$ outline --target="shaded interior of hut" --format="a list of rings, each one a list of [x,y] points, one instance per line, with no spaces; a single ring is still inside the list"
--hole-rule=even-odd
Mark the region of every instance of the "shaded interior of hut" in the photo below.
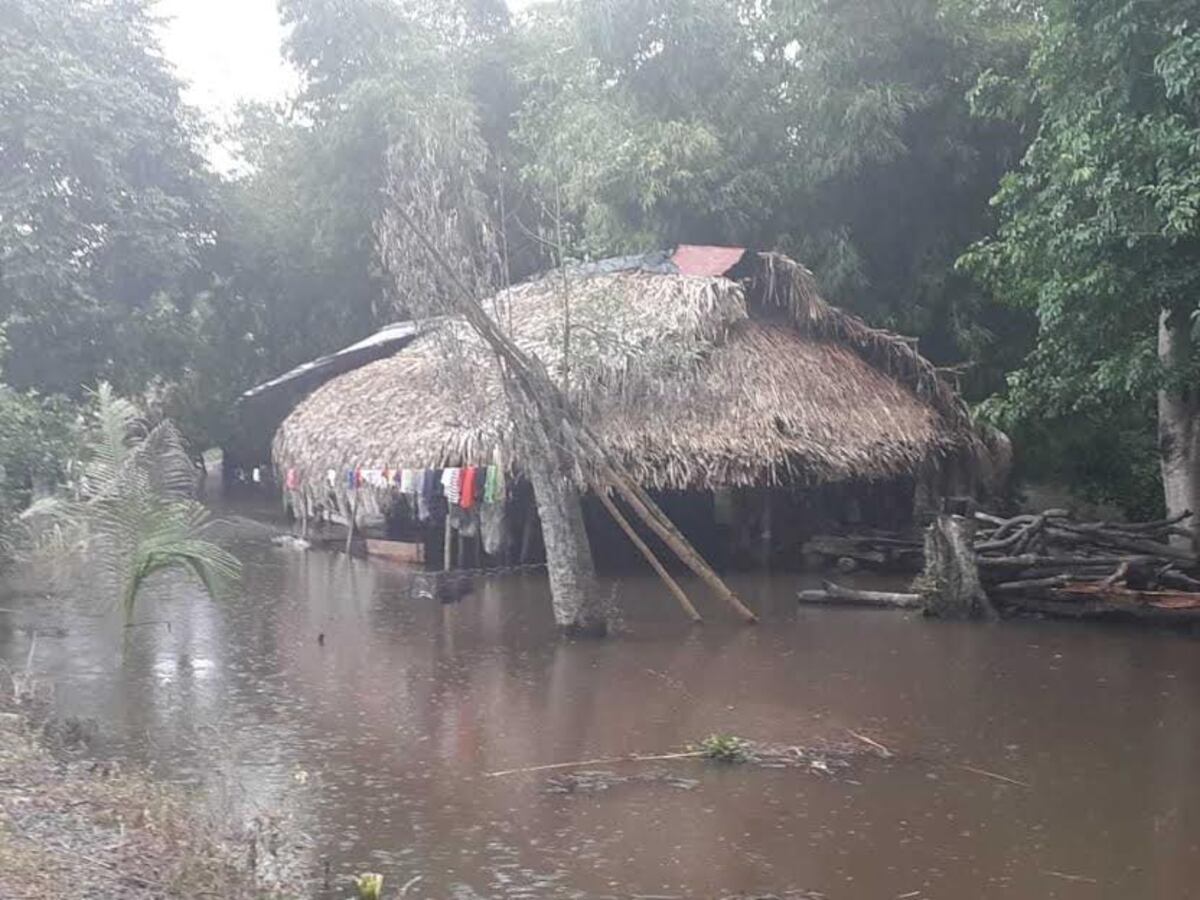
[[[653,498],[713,565],[725,570],[778,569],[823,569],[848,558],[864,566],[892,569],[906,568],[903,550],[915,542],[914,481],[910,476],[870,482],[853,481],[804,487],[748,488],[714,491],[652,491]],[[489,522],[481,507],[466,511],[453,508],[443,496],[436,497],[426,520],[420,519],[414,500],[402,494],[373,521],[362,522],[354,549],[364,552],[364,542],[376,538],[411,546],[428,568],[495,568],[542,563],[545,557],[532,489],[523,478],[512,484],[502,515]],[[584,498],[584,515],[597,569],[612,575],[645,568],[645,561],[595,495]],[[638,532],[662,560],[683,568],[650,531],[639,527]],[[870,550],[854,549],[854,541],[871,543]]]

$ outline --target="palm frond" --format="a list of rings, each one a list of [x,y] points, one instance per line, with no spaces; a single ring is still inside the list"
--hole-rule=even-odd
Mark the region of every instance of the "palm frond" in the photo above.
[[[194,468],[178,431],[168,420],[148,429],[132,403],[115,395],[108,384],[101,384],[94,393],[95,407],[94,425],[77,497],[39,501],[22,516],[37,546],[63,551],[85,550],[97,583],[109,584],[117,591],[127,616],[131,615],[140,589],[152,575],[172,568],[192,572],[212,597],[241,573],[237,558],[205,536],[213,523],[207,509],[192,497],[195,480]]]

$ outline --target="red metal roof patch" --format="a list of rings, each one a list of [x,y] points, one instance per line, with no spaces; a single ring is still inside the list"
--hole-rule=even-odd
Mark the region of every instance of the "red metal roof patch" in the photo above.
[[[745,248],[735,247],[687,245],[680,244],[676,249],[671,260],[681,274],[713,277],[722,276],[735,266],[745,253]]]

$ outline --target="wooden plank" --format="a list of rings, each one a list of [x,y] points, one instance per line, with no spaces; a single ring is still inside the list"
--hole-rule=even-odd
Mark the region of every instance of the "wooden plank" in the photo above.
[[[368,538],[364,541],[367,554],[398,562],[413,563],[423,563],[425,559],[425,548],[423,543],[395,541]]]

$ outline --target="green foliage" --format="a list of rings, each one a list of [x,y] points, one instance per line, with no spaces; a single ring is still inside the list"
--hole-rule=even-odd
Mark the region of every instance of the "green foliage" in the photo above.
[[[188,357],[192,298],[206,280],[204,258],[213,230],[207,178],[196,146],[197,124],[179,100],[179,85],[156,48],[150,0],[0,0],[0,313],[9,341],[6,378],[14,387],[78,396],[82,385],[106,377],[126,391],[140,391],[155,378],[177,374]]]
[[[1159,385],[1193,383],[1197,375],[1194,360],[1178,371],[1164,372],[1156,355],[1156,327],[1162,310],[1182,317],[1194,312],[1200,292],[1200,50],[1193,5],[1175,0],[1055,0],[1044,5],[1046,19],[1028,73],[1006,80],[990,74],[973,95],[982,113],[1033,119],[1037,135],[1018,169],[1006,177],[994,201],[1003,218],[997,236],[976,246],[962,261],[1000,296],[1037,314],[1037,343],[1021,369],[1010,375],[1007,392],[989,403],[987,413],[1010,427],[1037,420],[1088,421],[1096,431],[1115,421],[1142,421],[1143,445],[1152,442],[1151,420],[1137,411],[1148,408]]]
[[[1132,521],[1146,521],[1161,518],[1165,513],[1157,452],[1153,408],[1117,407],[1103,416],[1082,414],[1047,420],[1031,418],[1014,423],[1010,436],[1021,451],[1017,457],[1014,475],[1020,482],[1068,487],[1073,495],[1087,502],[1120,508]]]
[[[131,402],[116,396],[109,385],[102,383],[96,392],[94,417],[88,430],[82,469],[72,495],[37,501],[23,516],[44,546],[63,551],[82,548],[100,584],[112,584],[127,615],[131,617],[139,590],[152,575],[170,569],[190,570],[210,594],[216,594],[222,584],[238,577],[239,560],[206,538],[212,524],[207,509],[192,497],[197,474],[178,434],[168,420],[148,428]]]
[[[736,763],[745,762],[748,758],[749,746],[748,742],[737,736],[725,734],[712,734],[698,743],[694,749],[702,753],[705,758],[726,763]]]
[[[990,366],[972,382],[982,392],[1023,337],[1022,318],[1004,310],[952,267],[957,254],[991,227],[986,200],[1024,144],[1017,128],[972,116],[965,90],[983,71],[1010,72],[1022,67],[1032,37],[1029,17],[1008,3],[868,0],[838,5],[816,0],[732,3],[721,0],[643,0],[635,3],[578,0],[538,7],[523,23],[517,70],[525,92],[517,135],[525,156],[524,176],[548,199],[561,194],[576,252],[599,255],[688,241],[779,247],[814,267],[828,295],[882,325],[921,335],[925,352],[940,361],[984,358]]]
[[[35,481],[60,479],[72,412],[54,397],[103,380],[174,422],[191,450],[237,442],[236,397],[248,386],[430,304],[441,282],[387,212],[403,204],[481,285],[522,278],[553,261],[560,227],[569,253],[596,256],[692,241],[780,248],[813,267],[827,295],[877,324],[920,336],[922,351],[939,363],[968,363],[963,386],[972,398],[1003,391],[980,408],[984,416],[1054,452],[1026,455],[1025,464],[1127,499],[1140,492],[1151,419],[1140,411],[1166,376],[1185,385],[1196,371],[1162,372],[1152,330],[1159,309],[1194,314],[1198,283],[1200,40],[1183,0],[855,0],[554,0],[510,16],[504,0],[280,0],[288,57],[301,75],[301,93],[285,108],[248,107],[231,137],[246,163],[236,176],[218,183],[197,154],[199,128],[156,44],[150,0],[0,0],[0,319],[11,345],[0,409],[0,460],[12,506],[25,504]],[[1036,423],[1046,417],[1097,439],[1072,443]],[[1102,459],[1080,449],[1109,446]]]
[[[383,875],[376,873],[365,873],[352,878],[358,900],[380,900],[382,895]]]
[[[78,457],[79,443],[79,416],[75,406],[62,397],[44,397],[32,392],[22,393],[0,384],[0,468],[4,474],[0,482],[0,491],[8,507],[19,509],[28,505],[36,485],[52,486],[66,479],[70,462]]]
[[[0,562],[8,562],[19,542],[20,529],[15,527],[16,516],[30,504],[38,488],[47,490],[67,479],[71,462],[78,458],[80,432],[78,412],[73,404],[61,397],[42,397],[32,392],[18,392],[5,385],[0,385]]]

